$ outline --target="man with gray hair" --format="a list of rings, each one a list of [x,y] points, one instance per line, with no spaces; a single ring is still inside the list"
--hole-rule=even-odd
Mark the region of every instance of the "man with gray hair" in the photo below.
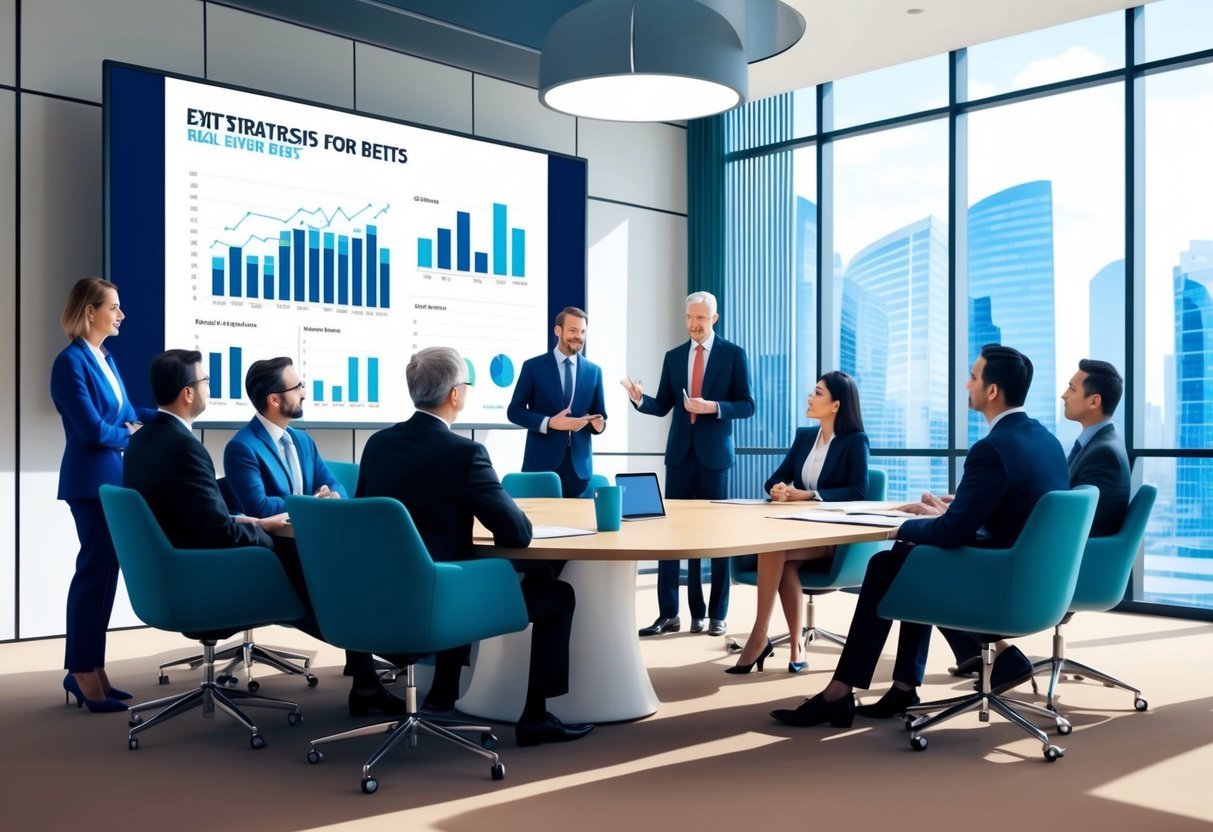
[[[685,298],[685,321],[690,340],[666,353],[656,396],[644,396],[640,382],[627,378],[622,383],[637,411],[660,417],[673,410],[665,454],[666,472],[666,497],[674,499],[725,499],[728,473],[735,463],[732,420],[749,418],[756,412],[748,380],[748,361],[742,348],[715,334],[712,327],[718,319],[716,298],[710,292],[698,291]],[[730,583],[728,558],[713,558],[710,604],[705,608],[700,577],[701,559],[688,560],[688,601],[692,632],[702,632],[707,615],[709,635],[725,635]],[[658,567],[659,616],[654,624],[639,631],[641,637],[680,630],[678,591],[679,560],[662,560]]]
[[[532,538],[532,524],[501,486],[485,447],[453,432],[450,427],[464,408],[471,388],[463,359],[455,349],[432,346],[413,354],[405,372],[410,395],[417,410],[412,418],[372,435],[363,452],[356,497],[391,496],[405,505],[434,561],[475,558],[472,534],[476,518],[493,534],[497,546],[527,548]],[[525,572],[521,587],[529,619],[533,623],[527,695],[516,729],[517,742],[523,746],[575,740],[590,732],[593,726],[565,724],[546,710],[546,700],[568,692],[569,640],[575,600],[572,586],[553,577],[551,570],[540,561],[514,562]],[[434,681],[422,708],[439,712],[453,710],[458,695],[461,671],[469,656],[469,646],[438,653]]]

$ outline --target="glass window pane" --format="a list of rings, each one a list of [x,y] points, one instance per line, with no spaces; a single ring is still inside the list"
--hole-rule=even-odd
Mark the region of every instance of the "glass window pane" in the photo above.
[[[1213,67],[1207,65],[1153,75],[1145,79],[1145,343],[1145,364],[1143,444],[1149,448],[1213,449],[1213,205],[1207,196],[1213,191],[1213,169],[1206,140],[1213,128]]]
[[[793,127],[793,137],[802,138],[815,134],[817,130],[816,109],[816,103],[817,87],[811,87],[804,89],[792,91]]]
[[[857,379],[866,431],[874,448],[942,448],[947,446],[948,376],[947,171],[949,138],[945,119],[845,139],[835,143],[834,319],[829,326],[840,368]]]
[[[838,80],[833,83],[834,129],[858,125],[916,112],[948,106],[948,55],[942,54]]]
[[[1213,459],[1173,459],[1145,458],[1144,463],[1144,481],[1159,487],[1159,495],[1147,526],[1142,601],[1208,609],[1213,609]]]
[[[1080,426],[1062,418],[1060,393],[1084,356],[1109,360],[1124,372],[1124,146],[1116,137],[1123,136],[1123,86],[1113,84],[975,112],[967,116],[969,141],[968,197],[968,333],[959,340],[970,364],[984,343],[999,342],[1019,349],[1034,362],[1034,379],[1026,402],[1027,412],[1056,434],[1067,449],[1077,436]],[[984,420],[975,412],[968,413],[968,445],[985,433]]]
[[[793,93],[784,93],[753,101],[723,114],[725,128],[724,143],[725,153],[747,150],[792,139],[797,120],[798,96]],[[811,96],[804,105],[813,110],[815,116]]]
[[[940,495],[948,493],[948,457],[922,457],[886,456],[870,458],[870,468],[879,468],[885,470],[888,480],[886,499],[892,501],[913,502],[919,500],[924,492]]]
[[[1085,76],[1124,67],[1124,12],[1115,12],[971,47],[967,49],[968,81],[968,100],[972,101],[999,94]]]
[[[1213,8],[1208,0],[1163,0],[1144,6],[1145,44],[1145,61],[1153,61],[1184,54],[1213,48]]]
[[[742,498],[751,499],[767,496],[762,488],[767,478],[775,472],[785,456],[785,451],[775,453],[738,453],[736,463],[730,474],[728,494],[729,498]]]

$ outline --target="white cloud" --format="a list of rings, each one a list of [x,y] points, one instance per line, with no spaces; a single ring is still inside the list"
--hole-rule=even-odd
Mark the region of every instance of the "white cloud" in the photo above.
[[[1035,60],[1030,63],[1013,78],[1010,89],[1022,89],[1103,72],[1111,68],[1104,59],[1084,46],[1071,46],[1060,54]]]

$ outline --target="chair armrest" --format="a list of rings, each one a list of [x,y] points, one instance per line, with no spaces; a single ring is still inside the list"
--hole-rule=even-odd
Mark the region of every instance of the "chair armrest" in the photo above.
[[[876,553],[890,548],[892,542],[882,541],[872,541],[861,543],[840,545],[836,548],[831,568],[828,573],[816,572],[800,572],[800,581],[803,589],[816,589],[825,590],[861,586],[869,562]]]
[[[508,559],[488,558],[469,561],[436,563],[432,628],[435,638],[453,647],[491,637],[525,629],[528,624],[528,617],[516,572]]]
[[[878,607],[878,613],[882,618],[1007,635],[1023,635],[1013,629],[1012,617],[1001,612],[1013,606],[1011,597],[1011,550],[969,547],[947,548],[919,545],[912,550]]]

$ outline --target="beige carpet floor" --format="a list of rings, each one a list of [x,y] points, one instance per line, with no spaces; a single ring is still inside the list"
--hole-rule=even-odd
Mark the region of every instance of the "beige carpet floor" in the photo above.
[[[994,715],[987,725],[968,715],[931,732],[928,751],[912,753],[900,721],[857,720],[854,729],[791,729],[773,722],[766,713],[822,689],[835,665],[838,649],[818,642],[810,650],[810,672],[786,673],[787,649],[779,649],[764,673],[730,677],[722,639],[684,632],[641,642],[662,708],[647,720],[600,726],[582,742],[518,749],[509,726],[499,727],[506,781],[490,782],[486,761],[430,742],[416,749],[400,748],[376,769],[382,789],[371,797],[359,791],[360,766],[377,741],[370,739],[331,747],[321,765],[306,763],[307,739],[350,727],[340,652],[289,629],[259,630],[261,642],[313,650],[321,684],[316,688],[261,670],[262,692],[299,701],[306,722],[292,728],[273,711],[261,720],[268,748],[252,751],[243,730],[222,716],[207,722],[197,711],[144,734],[140,751],[127,750],[123,715],[97,715],[62,705],[62,640],[0,644],[0,830],[287,832],[318,829],[399,830],[733,830],[931,828],[1114,830],[1206,828],[1213,818],[1213,624],[1144,616],[1087,613],[1068,627],[1070,655],[1142,685],[1151,708],[1137,714],[1128,693],[1077,680],[1062,685],[1060,704],[1075,726],[1062,761],[1045,763],[1038,743]],[[140,701],[187,688],[197,675],[178,670],[168,688],[156,685],[156,664],[192,649],[183,637],[147,629],[111,633],[109,674]],[[924,692],[931,699],[955,694],[967,684],[946,676],[947,646],[936,637]],[[845,632],[855,599],[839,593],[819,601],[821,624]],[[753,616],[753,589],[735,587],[729,633],[743,637]],[[654,576],[642,575],[638,584],[637,623],[648,624],[656,611]],[[1051,636],[1045,633],[1018,642],[1033,658],[1048,654]],[[887,679],[892,657],[887,653],[876,678]]]

